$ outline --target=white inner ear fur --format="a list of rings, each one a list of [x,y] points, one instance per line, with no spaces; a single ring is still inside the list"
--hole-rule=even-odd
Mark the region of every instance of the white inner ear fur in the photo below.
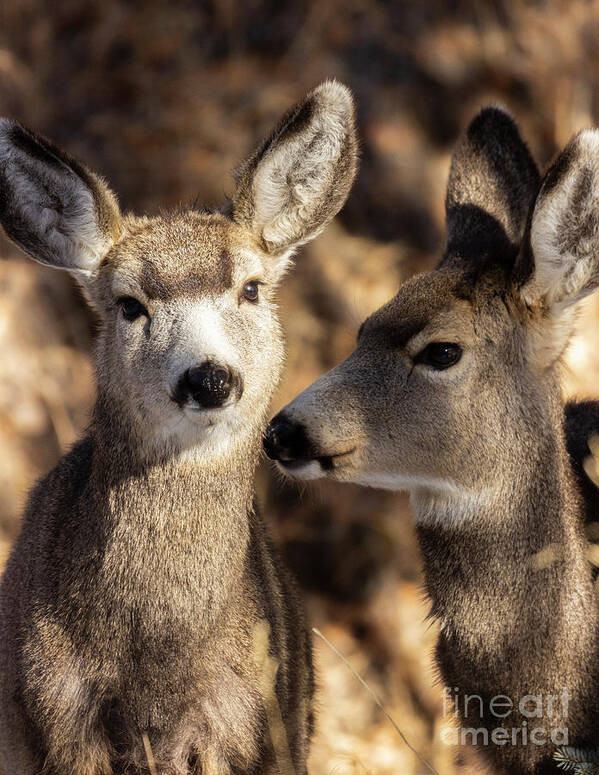
[[[536,304],[542,300],[547,307],[555,307],[554,313],[558,314],[566,307],[593,291],[599,281],[599,217],[592,221],[588,217],[591,211],[599,212],[599,179],[599,131],[588,130],[581,133],[575,140],[575,159],[567,173],[558,183],[555,189],[544,196],[542,189],[536,205],[531,226],[531,243],[535,264],[534,275],[521,291],[527,304]],[[591,231],[585,231],[573,246],[567,245],[562,232],[564,221],[568,219],[573,223],[572,228],[582,221],[595,224]],[[574,194],[582,174],[589,175],[592,181],[590,193],[584,201],[582,209],[578,209]]]
[[[34,239],[30,248],[24,241],[22,246],[33,258],[46,264],[50,262],[47,256],[35,255],[35,240],[43,243],[55,260],[51,262],[55,267],[80,273],[84,278],[93,272],[111,247],[112,241],[98,226],[94,197],[83,181],[56,156],[60,166],[58,170],[30,157],[22,150],[13,146],[9,139],[10,121],[0,120],[0,158],[13,200],[12,208],[18,212]],[[53,200],[61,203],[62,213],[53,206]]]
[[[347,89],[339,84],[324,84],[317,92],[313,117],[308,126],[295,136],[276,144],[259,164],[254,177],[253,186],[255,213],[255,227],[262,232],[263,239],[274,252],[278,246],[299,245],[314,237],[321,231],[325,224],[298,239],[298,222],[308,223],[311,219],[311,214],[322,205],[322,197],[331,181],[333,169],[343,150],[348,130],[347,118],[352,112],[351,97]],[[291,251],[286,251],[284,262],[291,258]]]

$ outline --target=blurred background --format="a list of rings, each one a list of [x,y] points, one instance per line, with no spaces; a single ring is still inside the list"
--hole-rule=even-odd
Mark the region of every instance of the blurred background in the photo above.
[[[150,213],[190,201],[216,205],[233,190],[231,171],[291,103],[324,78],[336,77],[349,85],[356,96],[362,150],[359,177],[343,213],[325,233],[298,255],[296,268],[281,289],[281,312],[287,336],[288,364],[273,406],[273,412],[351,351],[360,320],[393,295],[404,278],[432,267],[440,256],[444,237],[444,189],[453,142],[477,110],[489,102],[502,102],[515,114],[538,162],[544,167],[577,129],[599,123],[599,2],[557,2],[429,0],[305,0],[301,1],[83,0],[2,0],[0,7],[0,114],[12,116],[44,133],[106,177],[119,196],[123,209]],[[479,773],[481,768],[441,743],[441,734],[452,719],[443,717],[441,693],[431,662],[435,633],[420,586],[420,564],[407,497],[332,483],[300,490],[280,480],[265,463],[258,475],[259,493],[269,522],[306,593],[313,621],[370,683],[413,745],[432,761],[441,775]],[[68,276],[33,264],[0,237],[0,563],[16,533],[25,496],[34,479],[49,469],[85,426],[95,394],[90,359],[95,323]],[[339,659],[320,640],[316,645],[319,678],[318,729],[310,762],[312,775],[410,775],[426,771]],[[569,350],[565,382],[567,395],[599,396],[599,305],[591,299],[580,315],[580,333]]]

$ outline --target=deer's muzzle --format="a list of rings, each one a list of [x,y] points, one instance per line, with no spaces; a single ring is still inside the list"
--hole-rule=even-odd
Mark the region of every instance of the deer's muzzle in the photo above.
[[[308,436],[304,425],[286,416],[284,412],[281,412],[272,419],[267,429],[263,443],[265,451],[269,458],[278,462],[286,468],[292,469],[297,466],[316,460],[320,462],[323,468],[327,468],[326,459],[319,456]]]

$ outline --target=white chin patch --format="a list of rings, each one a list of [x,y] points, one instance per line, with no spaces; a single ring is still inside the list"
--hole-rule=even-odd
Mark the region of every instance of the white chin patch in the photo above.
[[[290,465],[284,465],[277,461],[277,467],[286,475],[292,478],[305,481],[318,479],[324,477],[324,472],[320,462],[315,460],[298,463],[295,462]]]
[[[181,455],[197,462],[202,458],[211,459],[226,452],[233,445],[243,437],[243,428],[240,423],[240,418],[232,407],[214,411],[202,410],[184,409],[179,422],[165,434],[165,438],[169,440],[181,449]]]
[[[201,427],[206,427],[218,424],[220,422],[227,419],[231,413],[229,410],[234,406],[233,402],[222,407],[211,409],[189,406],[185,406],[183,409],[184,414],[192,423]]]
[[[404,491],[409,490],[417,484],[413,478],[400,474],[380,472],[357,472],[351,479],[352,482],[363,486],[394,491]]]

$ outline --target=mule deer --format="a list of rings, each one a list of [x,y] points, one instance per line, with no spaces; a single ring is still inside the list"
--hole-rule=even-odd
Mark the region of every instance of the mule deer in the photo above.
[[[238,170],[236,194],[222,212],[183,211],[152,218],[121,216],[115,198],[101,179],[48,142],[9,120],[0,122],[0,221],[9,237],[36,260],[74,273],[101,319],[96,355],[98,395],[89,432],[32,491],[21,531],[3,576],[0,601],[0,772],[4,775],[99,775],[145,771],[148,742],[162,775],[304,772],[312,725],[311,645],[297,591],[286,575],[253,507],[253,479],[271,396],[281,368],[284,348],[273,295],[295,248],[317,235],[343,205],[355,174],[356,150],[352,96],[343,85],[327,81],[286,114],[273,132]],[[276,742],[268,723],[268,695],[259,663],[277,661],[276,698],[286,733]],[[267,654],[255,655],[261,632]]]
[[[560,388],[560,360],[574,326],[574,303],[599,286],[599,131],[585,131],[573,139],[540,183],[537,169],[511,118],[500,109],[487,108],[475,118],[453,156],[447,192],[447,245],[438,269],[406,282],[395,297],[361,325],[355,352],[305,390],[270,423],[265,447],[282,469],[298,479],[329,478],[410,492],[432,611],[441,624],[436,661],[461,717],[460,743],[476,740],[497,772],[524,775],[558,772],[551,756],[558,743],[595,748],[599,740],[599,636],[597,608],[582,528],[583,505],[567,454],[563,430],[564,411]]]

